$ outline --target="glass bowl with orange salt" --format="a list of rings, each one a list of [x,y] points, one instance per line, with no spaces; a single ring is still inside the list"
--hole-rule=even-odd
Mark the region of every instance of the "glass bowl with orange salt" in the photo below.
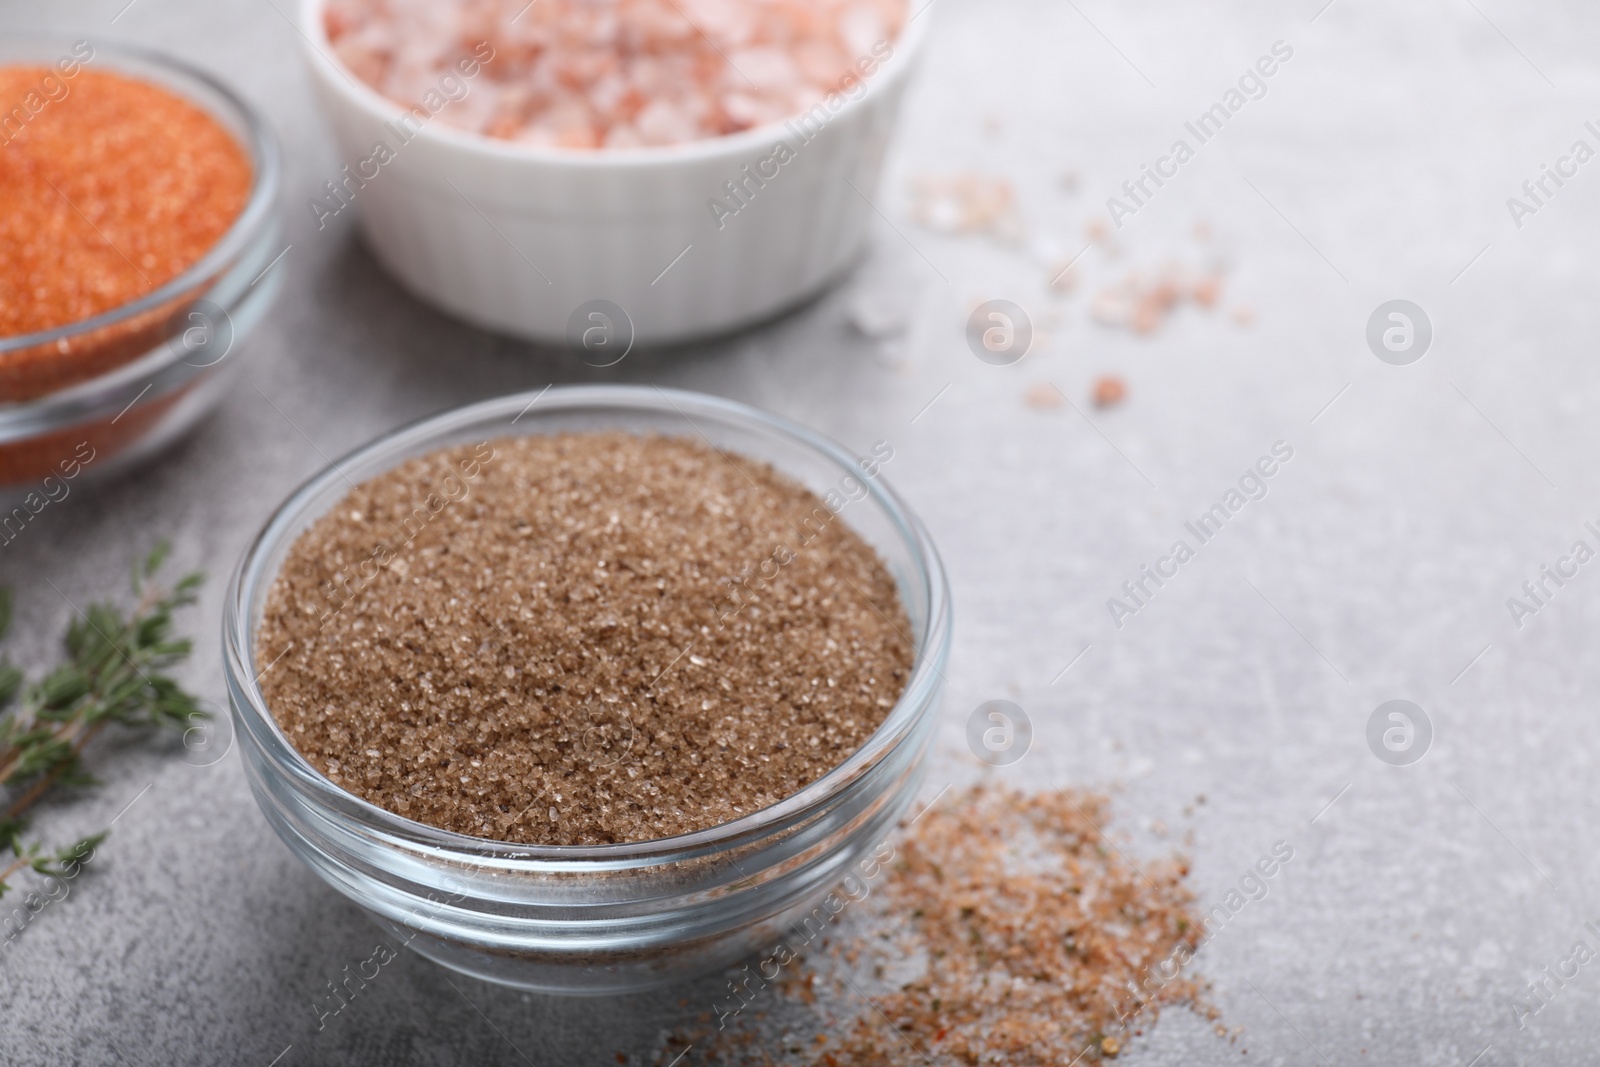
[[[275,296],[281,223],[277,204],[281,169],[277,145],[261,116],[230,89],[197,68],[153,51],[72,40],[13,38],[0,44],[0,495],[18,505],[0,519],[0,539],[13,537],[35,501],[52,498],[67,479],[102,474],[152,453],[187,429],[215,403],[237,360],[237,348]]]
[[[306,205],[320,229],[345,224],[355,215],[376,258],[414,294],[482,327],[538,340],[564,342],[586,358],[730,331],[774,316],[820,293],[853,267],[877,212],[873,202],[886,151],[927,26],[924,0],[345,0],[301,0],[306,59],[345,163]]]

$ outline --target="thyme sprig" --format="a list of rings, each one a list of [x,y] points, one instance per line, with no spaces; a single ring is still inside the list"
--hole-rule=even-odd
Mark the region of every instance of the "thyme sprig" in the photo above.
[[[144,731],[166,727],[184,731],[209,714],[165,671],[190,655],[192,642],[172,635],[173,612],[194,602],[203,577],[199,572],[185,575],[168,591],[152,581],[166,558],[169,546],[163,541],[133,567],[132,586],[137,602],[129,615],[110,602],[95,602],[72,620],[63,639],[67,659],[37,681],[26,685],[24,673],[0,655],[0,848],[9,848],[14,859],[0,871],[0,897],[9,889],[8,880],[25,867],[45,876],[63,877],[69,866],[89,855],[106,835],[104,831],[52,852],[38,842],[24,842],[27,812],[56,787],[94,785],[81,760],[86,746],[112,722]],[[0,638],[4,637],[13,616],[10,591],[0,588]]]

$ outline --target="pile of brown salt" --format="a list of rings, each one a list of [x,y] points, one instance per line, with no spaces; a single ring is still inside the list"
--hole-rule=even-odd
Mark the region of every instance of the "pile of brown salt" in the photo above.
[[[819,1066],[1007,1063],[1011,1067],[1053,1067],[1114,1057],[1167,1006],[1186,1003],[1213,1021],[1218,1013],[1203,1001],[1203,985],[1189,974],[1188,964],[1203,935],[1180,858],[1135,866],[1102,831],[1110,812],[1107,800],[1095,794],[1057,791],[1035,795],[979,788],[938,805],[917,820],[886,883],[886,915],[910,920],[887,945],[876,935],[835,941],[834,951],[851,970],[874,957],[925,959],[923,972],[875,1001],[837,1042],[823,1038]]]
[[[662,1067],[728,1062],[760,1067],[950,1067],[996,1063],[1011,1067],[1077,1067],[1116,1058],[1169,1007],[1186,1005],[1212,1022],[1218,1037],[1238,1036],[1221,1025],[1191,964],[1204,933],[1182,858],[1135,863],[1103,831],[1111,814],[1107,798],[1075,789],[1036,794],[980,786],[945,798],[912,819],[872,892],[841,911],[819,948],[771,980],[772,1002],[749,1001],[730,1027],[707,1012],[692,1026],[670,1032],[653,1062]],[[736,980],[744,1001],[756,989],[749,976],[771,977],[764,966],[744,967]]]
[[[876,553],[815,495],[758,461],[724,454],[691,440],[615,432],[510,438],[418,456],[358,487],[295,541],[269,593],[255,648],[265,700],[290,741],[335,784],[399,815],[461,833],[522,843],[599,844],[657,839],[721,824],[784,799],[845,761],[882,722],[908,682],[914,650],[893,580]]]

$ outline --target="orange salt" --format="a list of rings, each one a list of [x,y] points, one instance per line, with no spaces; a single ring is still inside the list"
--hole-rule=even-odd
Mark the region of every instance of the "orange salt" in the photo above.
[[[183,273],[216,244],[245,207],[252,183],[251,161],[234,137],[201,108],[154,84],[112,72],[83,70],[65,82],[70,92],[42,107],[0,144],[0,339],[68,325],[111,310],[146,295]],[[0,400],[28,399],[95,375],[160,343],[163,332],[159,324],[132,344],[118,333],[92,345],[40,345],[0,355]],[[26,100],[53,71],[46,67],[0,66],[0,110]]]

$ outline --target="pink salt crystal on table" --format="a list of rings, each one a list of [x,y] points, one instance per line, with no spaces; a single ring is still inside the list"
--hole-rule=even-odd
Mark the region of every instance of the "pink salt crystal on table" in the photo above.
[[[1012,183],[1005,178],[973,172],[963,172],[951,175],[923,175],[912,178],[911,218],[919,225],[940,232],[967,234],[985,232],[1002,238],[1015,239],[1021,237],[1021,225],[1016,213],[1016,196]]]
[[[1038,410],[1051,410],[1061,407],[1065,399],[1056,387],[1048,383],[1036,383],[1029,386],[1024,395],[1023,401],[1026,407]]]
[[[399,104],[415,106],[447,76],[456,90],[436,117],[445,124],[509,140],[571,148],[631,147],[672,144],[734,133],[799,114],[836,91],[859,95],[863,69],[875,73],[906,21],[906,0],[533,0],[330,0],[324,14],[334,53],[357,77]],[[486,44],[494,51],[475,76],[461,79],[455,64]]]

